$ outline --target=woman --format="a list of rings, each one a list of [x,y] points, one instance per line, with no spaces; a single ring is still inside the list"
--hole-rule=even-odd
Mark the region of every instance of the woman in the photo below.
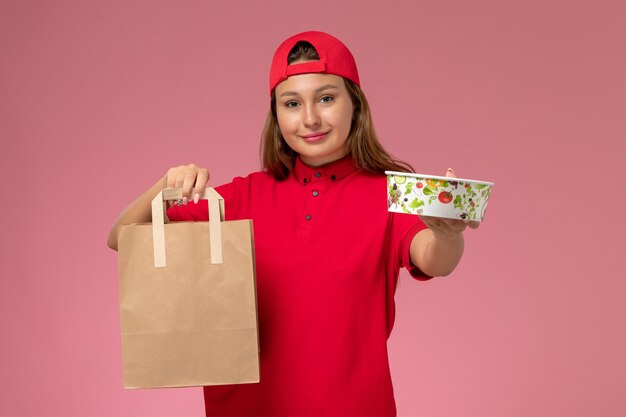
[[[378,142],[353,56],[344,44],[326,33],[310,31],[288,38],[276,50],[270,73],[271,106],[262,136],[263,170],[215,188],[225,200],[227,220],[245,218],[254,219],[261,368],[261,383],[204,387],[206,416],[396,416],[396,412],[388,361],[386,343],[394,322],[394,293],[400,267],[406,267],[416,280],[450,274],[463,254],[463,232],[467,225],[477,227],[476,223],[396,214],[387,212],[385,170],[412,171],[408,164],[393,159]],[[181,187],[185,198],[166,212],[171,220],[207,220],[207,201],[199,201],[199,193],[207,184],[209,172],[192,164],[173,168],[151,188],[130,205],[113,226],[107,244],[116,250],[118,229],[121,224],[150,221],[150,201],[162,188]]]

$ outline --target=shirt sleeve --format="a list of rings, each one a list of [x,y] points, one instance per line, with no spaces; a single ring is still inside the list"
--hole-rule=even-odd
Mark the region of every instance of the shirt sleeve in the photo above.
[[[427,275],[411,262],[410,255],[410,246],[413,239],[420,231],[428,228],[417,215],[394,213],[393,228],[393,238],[394,246],[397,251],[396,258],[400,264],[399,266],[407,269],[409,273],[414,279],[422,281],[428,280],[433,277]]]

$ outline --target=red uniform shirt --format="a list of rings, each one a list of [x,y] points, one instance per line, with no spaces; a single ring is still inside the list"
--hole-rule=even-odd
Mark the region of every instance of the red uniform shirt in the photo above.
[[[426,227],[417,216],[387,212],[385,175],[358,170],[349,156],[323,167],[315,168],[307,166],[297,159],[295,168],[287,180],[278,182],[268,173],[258,172],[215,188],[224,198],[226,220],[253,219],[256,258],[260,353],[260,383],[205,387],[204,392],[207,416],[303,417],[307,416],[368,417],[392,417],[396,412],[387,354],[387,340],[392,328],[395,314],[394,297],[399,268],[406,267],[416,279],[429,279],[410,263],[409,246],[416,233]],[[207,201],[200,201],[197,205],[173,206],[166,212],[171,220],[207,220]]]

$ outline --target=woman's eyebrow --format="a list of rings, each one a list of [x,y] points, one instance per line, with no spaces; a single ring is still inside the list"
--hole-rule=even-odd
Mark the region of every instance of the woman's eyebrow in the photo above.
[[[338,87],[334,85],[330,84],[329,84],[322,86],[315,90],[316,93],[329,89],[338,89]],[[299,94],[296,92],[290,91],[286,91],[280,95],[280,97],[287,96],[296,96]]]

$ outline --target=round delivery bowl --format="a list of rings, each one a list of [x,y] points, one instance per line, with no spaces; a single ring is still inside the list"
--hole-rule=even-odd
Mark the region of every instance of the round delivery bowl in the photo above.
[[[387,189],[388,211],[393,212],[464,220],[483,221],[490,194],[494,184],[490,182],[456,178],[399,172],[385,171],[387,175]]]

